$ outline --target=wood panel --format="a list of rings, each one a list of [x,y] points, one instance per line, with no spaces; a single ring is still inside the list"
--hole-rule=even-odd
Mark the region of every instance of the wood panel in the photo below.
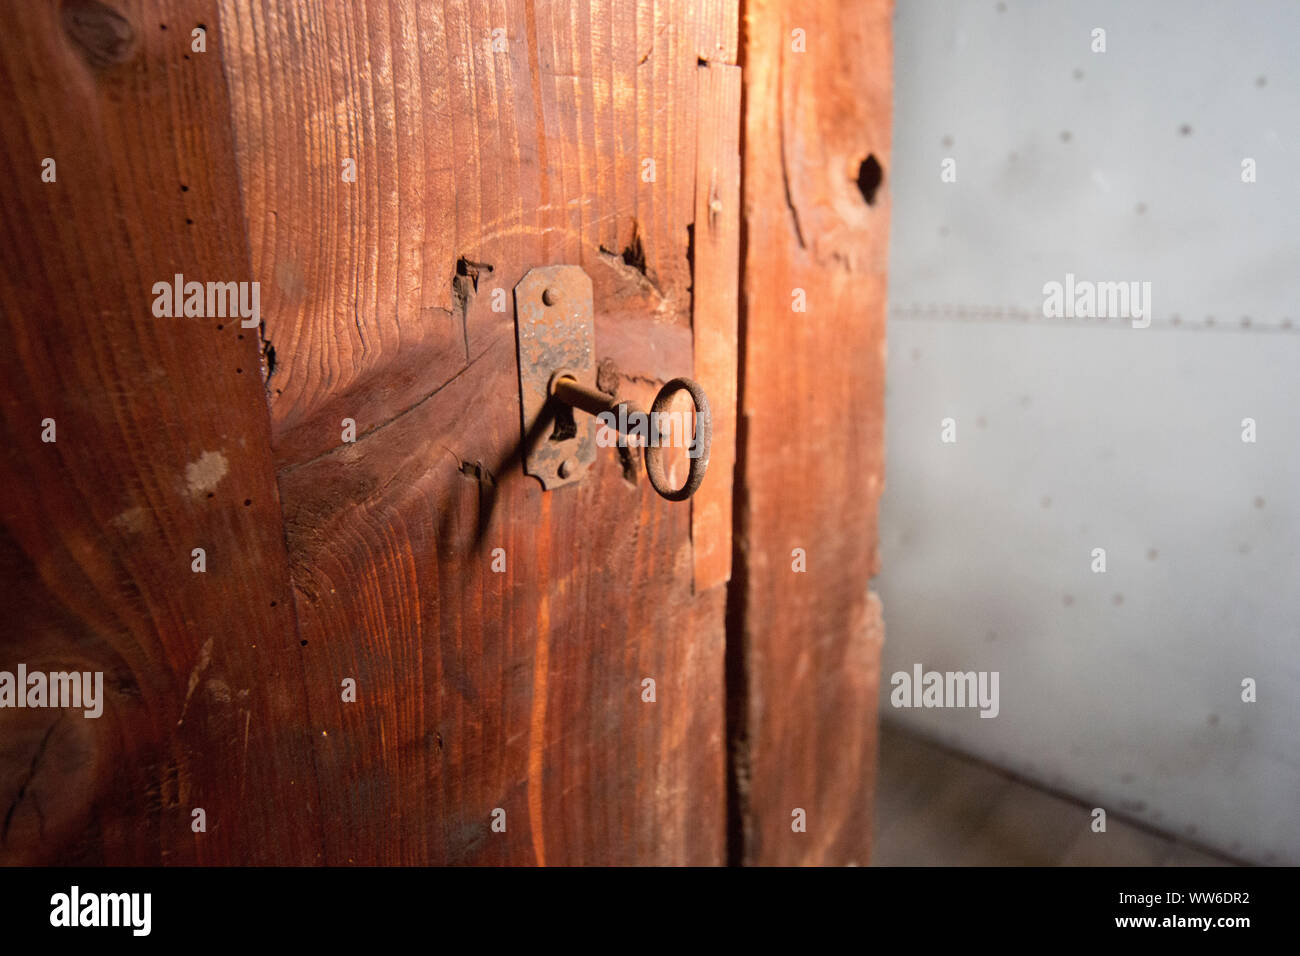
[[[755,864],[866,864],[869,850],[881,623],[879,604],[867,587],[876,569],[876,508],[882,485],[884,346],[891,90],[891,4],[886,0],[749,0],[744,20],[744,137],[741,404],[732,608],[733,631],[728,663],[732,763],[734,860]],[[803,549],[806,571],[795,571],[795,549]],[[794,829],[797,809],[807,816],[803,833]],[[807,311],[795,311],[802,292]]]
[[[724,859],[723,594],[693,597],[690,508],[665,503],[608,448],[582,483],[547,493],[522,471],[511,289],[530,267],[577,262],[593,277],[603,382],[647,403],[663,380],[692,369],[690,227],[694,217],[698,50],[727,50],[735,36],[715,38],[721,7],[683,2],[308,3],[296,5],[227,0],[221,23],[254,271],[268,286],[265,334],[277,352],[270,414],[305,656],[329,862],[710,863]],[[358,681],[357,703],[340,700],[340,681]],[[344,417],[358,423],[355,444],[340,440]],[[505,810],[505,833],[488,828],[496,809]],[[645,678],[656,680],[656,702],[642,701]],[[356,159],[356,182],[341,176],[347,158]]]
[[[522,473],[511,289],[529,267],[578,262],[593,277],[603,382],[645,402],[664,380],[693,368],[690,234],[694,213],[700,60],[735,58],[734,3],[333,2],[72,0],[0,11],[0,89],[13,106],[3,119],[3,321],[13,343],[3,359],[5,522],[0,553],[7,607],[16,608],[0,661],[104,669],[112,691],[102,720],[4,710],[2,862],[549,863],[719,863],[724,857],[724,591],[693,595],[690,508],[662,501],[608,449],[583,483],[547,493]],[[259,281],[262,325],[152,315],[152,285],[179,273],[198,281]],[[42,157],[57,158],[58,182],[40,181]],[[191,573],[191,548],[206,548],[207,572]],[[190,30],[207,28],[207,52],[190,49]],[[190,831],[192,808],[206,809],[207,833]],[[45,417],[57,419],[58,442],[39,440]],[[343,418],[356,421],[356,442],[343,441]]]
[[[254,271],[264,281],[266,334],[278,357],[271,385],[273,430],[280,467],[300,463],[339,445],[341,418],[352,417],[363,434],[408,410],[481,356],[500,335],[513,335],[513,306],[493,311],[492,294],[509,290],[532,266],[563,262],[583,264],[597,283],[597,312],[690,327],[689,227],[694,216],[697,9],[689,0],[548,3],[510,2],[335,3],[323,0],[287,5],[259,0],[223,0],[222,40],[228,70]],[[355,160],[356,182],[343,179],[344,160]],[[623,369],[632,376],[646,372],[644,359]],[[655,336],[642,336],[644,352],[656,351]]]
[[[735,456],[736,395],[738,340],[740,158],[739,153],[740,67],[708,62],[699,66],[699,133],[696,156],[695,221],[693,236],[694,286],[693,290],[694,376],[708,395],[713,419],[713,448],[709,465],[712,475],[691,498],[695,588],[700,592],[727,582],[730,578],[733,510],[732,488]]]
[[[59,709],[0,710],[0,863],[91,863],[124,864],[313,861],[320,831],[300,650],[296,636],[256,329],[241,330],[238,320],[155,317],[153,285],[179,273],[194,281],[245,281],[250,276],[220,56],[190,52],[190,30],[216,21],[215,4],[202,2],[110,4],[79,2],[0,5],[0,172],[7,186],[0,207],[0,317],[7,344],[0,354],[2,512],[0,570],[6,619],[0,644],[0,669],[103,671],[105,699],[101,718]],[[206,551],[206,572],[192,572],[193,548]],[[192,810],[206,813],[206,832],[193,832]],[[55,181],[41,180],[43,159],[54,159]],[[46,418],[55,419],[54,442],[41,441]]]

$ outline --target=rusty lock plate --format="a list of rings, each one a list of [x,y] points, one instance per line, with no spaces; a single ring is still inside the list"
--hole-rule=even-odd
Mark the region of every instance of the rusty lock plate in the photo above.
[[[580,266],[558,265],[531,269],[514,288],[522,423],[525,439],[524,472],[537,477],[547,491],[580,480],[596,458],[595,419],[588,415],[575,416],[571,407],[550,398],[551,379],[561,371],[594,390],[596,383],[592,282]]]

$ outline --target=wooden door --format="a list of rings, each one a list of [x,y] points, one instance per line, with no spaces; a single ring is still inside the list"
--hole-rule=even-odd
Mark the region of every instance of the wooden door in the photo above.
[[[0,311],[11,345],[3,351],[5,632],[0,667],[104,673],[104,716],[90,720],[56,709],[0,709],[0,862],[120,863],[529,864],[840,862],[866,858],[879,618],[868,596],[878,481],[885,212],[849,190],[868,152],[884,161],[888,147],[888,5],[750,6],[744,73],[737,0],[461,3],[70,0],[0,8],[0,91],[5,96]],[[716,424],[709,476],[691,503],[665,502],[615,449],[603,449],[583,481],[548,491],[524,472],[512,289],[530,268],[577,264],[591,277],[602,386],[646,403],[668,378],[692,374],[709,392]],[[792,413],[820,420],[847,399],[867,412],[858,450],[823,465],[819,497],[777,501],[790,454],[833,454],[840,442],[821,429],[785,445],[759,426]],[[157,314],[156,285],[174,278],[259,284],[259,319]],[[790,541],[832,541],[802,577],[790,577]],[[812,323],[789,312],[790,284],[818,285]],[[804,69],[789,42],[806,20],[823,66]],[[741,203],[742,82],[746,90],[744,163],[754,171]],[[785,403],[759,379],[792,371]],[[827,188],[819,153],[850,173]],[[737,395],[750,404],[737,464]],[[794,806],[813,815],[806,832],[789,827]]]

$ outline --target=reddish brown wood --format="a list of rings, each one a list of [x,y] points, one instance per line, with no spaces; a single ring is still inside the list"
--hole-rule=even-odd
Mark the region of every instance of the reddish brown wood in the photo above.
[[[697,58],[704,63],[731,65],[737,64],[738,38],[740,19],[740,0],[697,0],[692,6],[696,29]],[[738,121],[739,113],[733,117]]]
[[[0,317],[10,342],[0,361],[3,631],[0,664],[104,670],[111,690],[98,722],[53,711],[0,710],[0,863],[716,863],[725,860],[724,604],[731,601],[734,659],[736,820],[747,862],[862,862],[869,822],[879,610],[868,595],[879,479],[885,189],[869,205],[854,183],[866,155],[888,162],[888,5],[751,3],[745,44],[744,377],[735,590],[709,586],[726,579],[729,354],[736,291],[736,0],[463,3],[72,0],[0,7],[0,170],[8,185],[0,209]],[[706,496],[695,510],[664,502],[608,448],[584,482],[547,493],[522,473],[511,289],[530,267],[578,263],[593,277],[602,383],[646,404],[664,380],[695,369],[724,409]],[[153,284],[179,273],[200,281],[260,281],[264,327],[152,315]],[[786,52],[794,25],[807,31],[807,61]],[[788,572],[791,547],[808,549],[808,574]],[[807,289],[809,313],[789,313],[791,287]],[[789,811],[807,808],[809,833],[790,834]],[[190,30],[207,27],[208,52],[190,50]],[[40,181],[43,157],[57,159],[58,182]],[[191,548],[206,548],[208,571],[191,572]],[[57,420],[58,442],[39,440],[45,417]],[[207,812],[207,833],[189,828],[196,807]]]
[[[879,605],[867,586],[877,567],[876,508],[882,485],[884,346],[891,90],[890,2],[886,0],[751,0],[746,4],[743,61],[745,93],[742,326],[742,417],[737,478],[738,512],[731,676],[735,836],[739,859],[754,864],[865,864],[870,842],[879,652],[882,636]],[[884,169],[884,185],[868,197],[857,185],[862,165],[870,156]],[[806,573],[792,571],[795,548],[806,552]],[[796,289],[806,293],[807,313],[792,311]],[[794,832],[792,812],[806,813],[806,832]],[[801,30],[806,52],[796,52],[794,30]]]
[[[9,746],[0,765],[4,862],[719,862],[724,858],[723,592],[693,596],[689,508],[666,504],[607,450],[585,482],[548,494],[522,473],[512,303],[493,299],[537,264],[577,262],[593,276],[604,379],[645,402],[665,379],[692,370],[689,230],[694,214],[700,51],[735,55],[724,3],[508,4],[183,2],[154,5],[79,0],[0,14],[0,90],[15,107],[3,119],[5,273],[0,302],[12,346],[3,357],[6,489],[0,567],[18,628],[1,643],[0,666],[40,662],[106,669],[113,691],[99,723],[36,711],[0,711]],[[260,280],[265,327],[151,316],[152,284],[178,272],[200,280]],[[39,181],[43,156],[58,158],[58,184]],[[189,51],[190,29],[208,27],[208,52]],[[208,833],[190,832],[190,808],[207,810]],[[207,574],[189,571],[194,546],[207,548]],[[57,419],[58,443],[39,441],[43,417]],[[342,441],[343,417],[356,420],[356,443]],[[506,832],[490,829],[495,808],[506,810]],[[344,679],[357,681],[357,702],[343,701]],[[643,679],[656,680],[655,702],[643,701]],[[343,160],[356,160],[356,182],[343,179]]]
[[[278,351],[270,409],[302,635],[308,643],[307,681],[330,862],[711,863],[724,859],[723,594],[691,595],[690,507],[665,503],[608,448],[582,483],[547,493],[522,471],[511,289],[529,268],[552,263],[580,263],[594,279],[597,354],[619,370],[604,381],[647,406],[661,383],[692,368],[689,235],[695,204],[698,51],[715,48],[721,7],[683,2],[449,4],[315,3],[293,16],[252,0],[234,3],[223,27],[254,269],[269,286],[291,273],[266,303],[267,335]],[[338,682],[350,675],[362,690],[356,704],[341,702]],[[341,419],[357,421],[357,443],[341,442]],[[488,830],[495,808],[506,810],[507,832]],[[642,702],[644,678],[657,681],[656,703]],[[342,181],[344,158],[357,161],[357,182]],[[505,573],[491,570],[496,548],[504,549]]]
[[[706,480],[691,500],[695,588],[700,592],[727,582],[731,575],[732,479],[735,461],[737,354],[737,316],[739,284],[739,224],[740,176],[739,131],[741,72],[738,66],[709,63],[699,67],[700,128],[696,155],[693,316],[695,376],[708,394],[713,420],[713,446]]]
[[[190,29],[218,21],[215,1],[112,6],[87,0],[76,4],[0,4],[0,173],[6,185],[0,208],[0,317],[7,347],[0,349],[2,403],[0,598],[7,618],[0,644],[0,669],[103,670],[107,697],[100,719],[65,710],[0,710],[0,863],[179,863],[310,861],[317,858],[322,824],[274,472],[257,334],[234,321],[154,317],[152,285],[180,273],[197,280],[248,280],[249,269],[220,54],[189,54]],[[42,419],[56,419],[56,443],[41,442]],[[44,157],[56,159],[56,182],[40,180]],[[190,570],[195,547],[206,549],[206,573]],[[206,811],[206,833],[191,831],[194,808]]]

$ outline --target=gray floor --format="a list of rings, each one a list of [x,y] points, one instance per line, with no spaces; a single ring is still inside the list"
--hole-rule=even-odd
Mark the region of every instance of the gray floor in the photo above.
[[[885,723],[881,728],[880,761],[876,797],[876,832],[871,864],[879,866],[1231,866],[1235,863],[1109,815],[1106,833],[1094,833],[1091,829],[1091,808],[1025,783],[987,765],[941,747]]]

